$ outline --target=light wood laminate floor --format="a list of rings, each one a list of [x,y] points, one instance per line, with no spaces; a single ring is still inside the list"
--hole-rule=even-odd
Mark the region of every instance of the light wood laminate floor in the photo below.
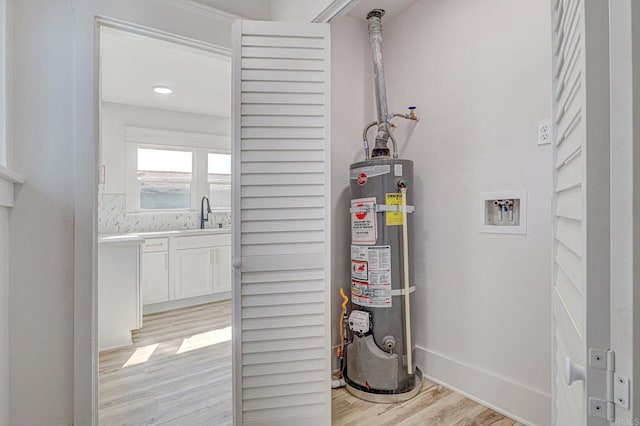
[[[453,391],[425,379],[420,394],[406,402],[390,404],[376,404],[361,400],[351,395],[344,389],[333,390],[332,397],[332,424],[342,426],[438,426],[522,426],[522,425]]]
[[[144,316],[144,328],[133,332],[134,345],[100,353],[99,378],[99,413],[101,426],[144,425],[216,426],[232,424],[231,347],[231,301],[224,301]],[[332,390],[332,424],[342,426],[414,425],[437,426],[514,426],[519,424],[508,418],[443,387],[425,380],[422,391],[417,397],[407,402],[394,404],[374,404],[356,398],[342,389]]]
[[[231,344],[231,301],[223,301],[144,316],[143,327],[133,333],[133,345],[100,353],[99,376],[99,417],[101,426],[144,425],[230,425],[232,421]]]

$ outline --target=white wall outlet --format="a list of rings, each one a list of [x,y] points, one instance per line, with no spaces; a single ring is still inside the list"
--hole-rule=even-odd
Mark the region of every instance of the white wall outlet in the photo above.
[[[549,119],[538,122],[538,127],[537,144],[540,145],[551,144],[551,138],[552,126],[551,121],[552,120]]]

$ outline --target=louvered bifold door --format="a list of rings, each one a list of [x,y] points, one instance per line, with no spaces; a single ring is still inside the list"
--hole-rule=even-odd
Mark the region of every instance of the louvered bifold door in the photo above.
[[[330,42],[329,25],[247,21],[237,21],[234,27],[234,115],[233,119],[234,189],[233,221],[236,227],[234,246],[234,316],[235,408],[236,424],[285,425],[330,425],[330,244],[329,235],[330,169],[329,108]]]
[[[609,335],[609,276],[609,132],[608,23],[607,2],[600,0],[552,0],[553,104],[553,260],[552,323],[553,373],[552,381],[553,397],[552,423],[559,426],[572,425],[606,425],[606,404],[590,413],[589,407],[591,398],[602,399],[606,397],[606,379],[604,370],[593,367],[589,361],[589,349],[608,349]],[[586,380],[581,380],[579,370],[585,368]],[[573,375],[566,373],[572,365]]]

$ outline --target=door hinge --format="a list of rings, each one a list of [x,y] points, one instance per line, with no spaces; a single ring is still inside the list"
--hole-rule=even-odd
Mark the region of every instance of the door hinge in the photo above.
[[[615,353],[611,350],[604,350],[591,348],[589,351],[589,365],[593,368],[605,370],[606,374],[606,394],[604,399],[595,398],[593,397],[589,398],[589,415],[607,420],[611,422],[615,422],[615,406],[617,405],[626,409],[629,409],[629,394],[630,392],[629,379],[615,373]]]

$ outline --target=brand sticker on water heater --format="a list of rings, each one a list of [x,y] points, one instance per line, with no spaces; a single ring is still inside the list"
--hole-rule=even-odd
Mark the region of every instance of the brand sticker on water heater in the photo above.
[[[377,221],[375,209],[376,201],[376,197],[370,197],[351,200],[351,208],[356,210],[351,215],[351,220],[352,242],[360,244],[375,244],[377,240]]]
[[[366,184],[368,179],[368,177],[366,173],[363,172],[358,175],[357,182],[361,186]]]

